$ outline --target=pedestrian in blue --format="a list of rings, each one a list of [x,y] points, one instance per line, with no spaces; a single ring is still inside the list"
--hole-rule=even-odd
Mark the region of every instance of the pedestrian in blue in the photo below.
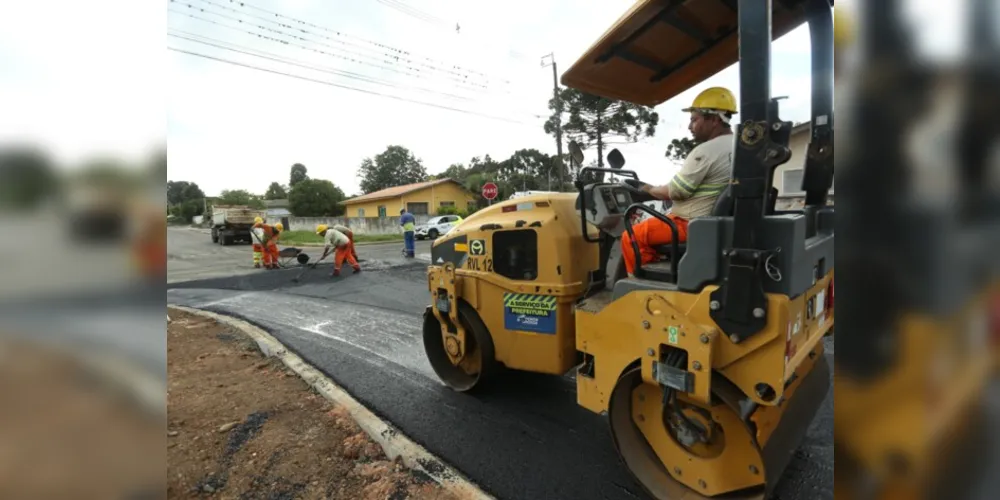
[[[407,258],[415,258],[415,217],[404,209],[403,208],[400,212],[400,222],[404,232],[405,250]]]

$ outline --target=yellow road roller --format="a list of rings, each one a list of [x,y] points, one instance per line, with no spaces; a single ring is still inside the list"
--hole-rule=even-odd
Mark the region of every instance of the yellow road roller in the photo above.
[[[607,415],[614,443],[624,464],[650,496],[657,499],[764,498],[773,489],[828,392],[831,378],[821,339],[834,331],[834,208],[826,202],[833,179],[832,7],[827,0],[662,0],[640,0],[561,78],[565,85],[596,95],[654,107],[740,60],[740,101],[730,184],[716,202],[711,215],[690,220],[686,242],[679,242],[675,226],[673,243],[657,250],[661,259],[626,272],[620,249],[623,233],[633,234],[632,216],[642,212],[671,226],[671,220],[647,206],[648,196],[625,183],[604,182],[604,174],[637,179],[617,150],[607,155],[611,168],[581,168],[574,193],[544,193],[505,201],[473,214],[433,244],[427,277],[431,303],[424,313],[423,341],[430,364],[443,382],[456,391],[473,391],[503,382],[502,368],[576,377],[578,403],[588,410]],[[813,85],[811,137],[804,173],[805,206],[800,210],[777,211],[773,170],[790,159],[789,141],[793,123],[778,118],[778,100],[770,96],[770,45],[773,39],[808,21],[813,43]],[[583,151],[570,148],[578,161]]]

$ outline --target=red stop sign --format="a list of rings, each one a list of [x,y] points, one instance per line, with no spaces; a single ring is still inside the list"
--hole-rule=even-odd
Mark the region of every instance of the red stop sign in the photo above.
[[[482,186],[482,196],[488,200],[492,200],[496,198],[498,194],[498,186],[494,183],[488,182]]]

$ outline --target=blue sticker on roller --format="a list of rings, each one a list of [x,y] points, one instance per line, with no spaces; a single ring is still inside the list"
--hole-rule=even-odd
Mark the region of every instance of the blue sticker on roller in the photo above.
[[[504,293],[504,310],[505,328],[511,330],[524,331],[543,334],[556,334],[556,316],[557,298],[553,296]]]

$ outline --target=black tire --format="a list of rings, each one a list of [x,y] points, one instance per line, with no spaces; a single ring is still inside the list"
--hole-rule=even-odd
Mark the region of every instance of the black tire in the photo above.
[[[423,343],[428,360],[438,377],[449,387],[458,392],[473,392],[487,389],[500,370],[500,366],[495,357],[495,348],[490,333],[474,309],[463,301],[458,301],[459,319],[466,331],[466,351],[478,349],[480,358],[480,369],[478,374],[470,375],[460,368],[452,365],[445,350],[440,324],[429,306],[425,312],[423,330]]]
[[[428,233],[428,238],[432,240],[436,240],[439,236],[439,232],[435,229],[431,229]]]
[[[230,237],[229,236],[221,235],[220,238],[220,244],[223,246],[227,246],[231,244],[232,242]]]
[[[213,243],[218,243],[219,241],[219,237],[218,232],[213,229],[212,231],[211,238]]]

